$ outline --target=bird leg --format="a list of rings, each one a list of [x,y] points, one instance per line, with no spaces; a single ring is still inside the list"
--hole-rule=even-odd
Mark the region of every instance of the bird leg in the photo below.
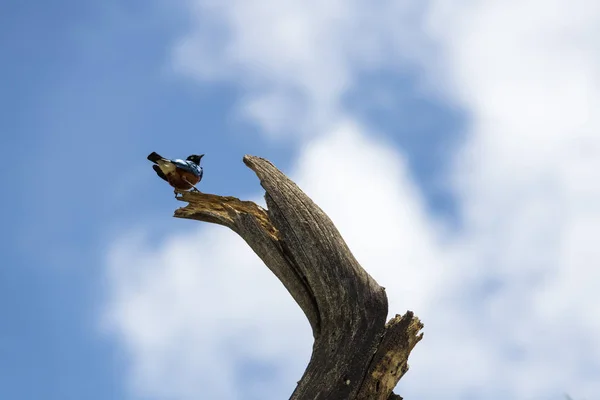
[[[200,192],[196,187],[196,186],[189,182],[185,177],[184,175],[183,177],[182,177],[185,182],[192,186],[193,190],[193,191]]]

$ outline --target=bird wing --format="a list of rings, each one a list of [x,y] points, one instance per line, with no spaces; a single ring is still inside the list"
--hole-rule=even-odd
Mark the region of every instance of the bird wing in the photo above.
[[[168,182],[168,180],[167,178],[158,165],[153,165],[153,168],[159,177]]]
[[[193,174],[197,176],[201,176],[202,173],[200,167],[198,166],[194,163],[190,161],[177,159],[175,160],[171,160],[171,164],[172,163],[178,168],[180,168]]]

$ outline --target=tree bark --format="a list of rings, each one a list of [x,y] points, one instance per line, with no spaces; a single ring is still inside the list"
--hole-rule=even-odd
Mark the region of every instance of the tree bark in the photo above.
[[[175,217],[193,219],[226,226],[241,236],[283,284],[303,311],[312,327],[314,342],[311,360],[290,399],[296,400],[346,400],[384,400],[401,398],[391,392],[408,368],[407,360],[411,351],[422,336],[422,323],[409,311],[402,316],[397,315],[386,324],[388,305],[385,290],[359,265],[329,217],[293,182],[266,159],[246,155],[243,162],[256,173],[265,192],[267,211],[254,203],[235,198],[195,192],[183,192],[176,198],[189,204],[175,211]]]

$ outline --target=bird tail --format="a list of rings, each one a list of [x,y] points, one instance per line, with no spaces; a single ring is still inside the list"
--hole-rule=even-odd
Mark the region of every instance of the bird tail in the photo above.
[[[155,163],[156,163],[160,160],[164,158],[158,154],[159,153],[153,152],[152,153],[148,155],[147,159]]]

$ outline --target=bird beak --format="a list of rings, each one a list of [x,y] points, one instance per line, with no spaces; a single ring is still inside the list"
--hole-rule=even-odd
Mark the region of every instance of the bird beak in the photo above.
[[[205,154],[201,154],[202,155],[199,155],[200,160]]]

